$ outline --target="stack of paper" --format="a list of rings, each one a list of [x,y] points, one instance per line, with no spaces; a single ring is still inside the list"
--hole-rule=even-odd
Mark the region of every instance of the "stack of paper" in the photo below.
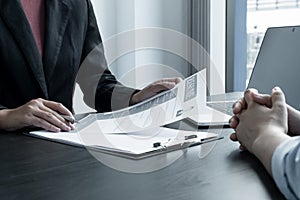
[[[187,147],[205,142],[212,139],[218,139],[217,134],[205,132],[196,132],[177,130],[161,127],[165,125],[199,113],[199,110],[206,106],[206,69],[189,77],[180,83],[174,88],[168,91],[164,92],[134,106],[117,111],[107,113],[91,114],[81,120],[76,126],[76,130],[67,133],[63,132],[59,133],[52,133],[45,131],[40,131],[30,132],[29,135],[50,140],[74,145],[83,146],[93,149],[136,159]]]

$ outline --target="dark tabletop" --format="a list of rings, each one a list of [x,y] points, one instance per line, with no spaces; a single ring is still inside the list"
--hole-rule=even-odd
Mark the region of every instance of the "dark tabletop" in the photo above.
[[[213,147],[209,144],[188,149],[183,155],[170,165],[156,171],[145,173],[128,173],[113,169],[103,164],[96,159],[85,149],[42,140],[20,134],[1,132],[0,137],[0,199],[90,199],[113,200],[148,200],[201,199],[205,200],[216,199],[227,199],[232,200],[237,199],[250,200],[284,199],[271,178],[258,160],[247,152],[239,152],[237,143],[231,142],[228,138],[233,129],[215,129],[225,138],[215,143]],[[211,149],[206,154],[201,156],[200,150]]]

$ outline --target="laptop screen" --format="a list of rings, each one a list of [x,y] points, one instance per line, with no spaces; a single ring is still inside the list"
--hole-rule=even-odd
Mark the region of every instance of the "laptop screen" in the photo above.
[[[257,58],[249,83],[247,88],[256,88],[261,93],[265,93],[270,94],[273,87],[278,86],[284,91],[286,98],[287,103],[296,108],[300,110],[300,26],[295,26],[293,27],[279,27],[269,28],[266,33]]]

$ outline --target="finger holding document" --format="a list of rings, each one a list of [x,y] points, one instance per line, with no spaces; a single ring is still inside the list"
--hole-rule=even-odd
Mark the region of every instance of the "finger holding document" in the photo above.
[[[56,102],[45,100],[40,98],[29,101],[27,104],[14,109],[6,109],[0,110],[0,129],[10,131],[14,131],[23,128],[31,127],[32,126],[42,128],[49,131],[53,132],[68,131],[75,129],[74,125],[64,119],[60,114],[63,114],[68,116],[72,116],[71,112],[61,104]]]

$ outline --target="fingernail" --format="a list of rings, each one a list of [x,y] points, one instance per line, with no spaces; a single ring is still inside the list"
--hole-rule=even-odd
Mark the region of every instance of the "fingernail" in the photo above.
[[[75,130],[75,125],[71,124],[70,123],[71,130]]]
[[[281,89],[277,86],[273,88],[275,89],[273,90],[277,91],[281,91]]]
[[[231,117],[229,120],[229,124],[231,124],[233,119]]]
[[[57,128],[55,128],[54,132],[58,133],[61,132],[61,129]]]
[[[65,131],[70,131],[71,129],[69,126],[65,125],[64,124]]]

